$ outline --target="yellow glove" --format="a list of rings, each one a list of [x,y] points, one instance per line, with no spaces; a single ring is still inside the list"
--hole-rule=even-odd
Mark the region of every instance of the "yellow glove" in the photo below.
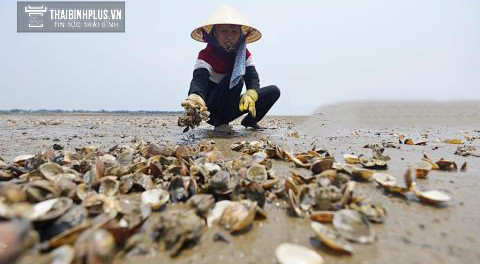
[[[256,114],[255,103],[258,99],[258,94],[255,89],[249,89],[242,95],[239,106],[239,110],[243,112],[243,111],[248,110],[250,113],[252,117],[256,117]]]
[[[187,100],[191,101],[194,105],[200,108],[203,110],[207,108],[205,102],[199,95],[193,93],[188,96]]]

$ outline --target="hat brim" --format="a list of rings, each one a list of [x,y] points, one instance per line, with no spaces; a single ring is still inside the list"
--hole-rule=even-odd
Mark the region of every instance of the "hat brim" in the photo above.
[[[242,33],[245,35],[249,34],[247,38],[246,39],[246,43],[252,43],[258,40],[262,37],[262,35],[260,31],[250,26],[244,25],[234,24],[232,25],[237,25],[241,26]],[[203,34],[201,29],[203,28],[207,33],[210,33],[212,29],[215,24],[206,24],[208,25],[203,25],[199,27],[192,31],[191,36],[194,40],[196,40],[200,42],[205,42],[203,39]]]

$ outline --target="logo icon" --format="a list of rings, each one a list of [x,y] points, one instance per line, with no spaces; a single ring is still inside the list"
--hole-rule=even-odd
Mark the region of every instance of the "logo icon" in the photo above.
[[[38,7],[26,6],[25,9],[25,13],[28,13],[29,19],[29,23],[28,27],[31,28],[42,28],[43,26],[43,16],[47,11],[47,7],[42,6]]]

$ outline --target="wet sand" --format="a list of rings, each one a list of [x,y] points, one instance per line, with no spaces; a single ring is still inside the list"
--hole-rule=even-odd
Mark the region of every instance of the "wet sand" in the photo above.
[[[265,137],[293,152],[309,150],[314,146],[327,149],[338,161],[343,162],[342,155],[346,153],[371,155],[371,150],[362,147],[368,143],[379,143],[383,140],[399,142],[393,133],[400,133],[416,141],[427,140],[427,146],[399,145],[401,149],[387,148],[384,152],[392,158],[386,172],[397,177],[400,182],[409,164],[419,161],[425,152],[434,160],[444,158],[453,160],[458,164],[468,163],[468,172],[431,172],[428,179],[417,179],[417,186],[422,189],[435,189],[443,191],[453,198],[445,208],[438,208],[386,195],[372,183],[358,183],[356,191],[383,205],[387,210],[388,215],[385,223],[372,225],[378,240],[370,245],[354,245],[354,252],[352,256],[336,254],[315,242],[308,220],[289,216],[286,202],[279,200],[266,204],[268,219],[255,222],[250,230],[233,236],[220,229],[209,229],[202,237],[198,244],[185,250],[177,258],[171,258],[164,254],[127,258],[123,263],[241,263],[276,263],[274,249],[283,242],[298,243],[314,249],[325,258],[327,263],[480,263],[480,213],[478,209],[480,199],[479,158],[454,155],[457,145],[438,142],[447,138],[463,138],[463,131],[472,136],[480,136],[480,102],[430,103],[420,102],[402,103],[354,102],[320,108],[314,115],[298,117],[270,116],[262,124],[271,128],[264,131],[246,131],[236,122],[233,128],[238,132],[227,136],[215,133],[206,124],[184,135],[176,125],[177,115],[84,115],[80,114],[70,115],[0,115],[0,155],[8,162],[18,155],[46,150],[56,143],[70,149],[86,145],[97,145],[104,149],[139,138],[156,143],[194,144],[204,140],[215,140],[219,149],[224,151],[227,156],[240,155],[229,149],[230,144],[238,140],[251,140]],[[289,169],[306,173],[310,172],[295,167],[290,163],[275,161],[273,167],[277,175],[284,177],[289,176]],[[214,242],[213,237],[219,231],[228,239],[230,243]],[[480,139],[465,142],[480,149]],[[299,132],[299,138],[288,136],[289,132]]]

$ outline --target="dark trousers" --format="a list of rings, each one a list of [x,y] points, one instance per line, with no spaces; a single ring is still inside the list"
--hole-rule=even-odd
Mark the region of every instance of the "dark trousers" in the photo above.
[[[242,122],[242,125],[256,125],[266,114],[278,99],[280,96],[280,91],[278,87],[274,85],[263,87],[258,89],[258,99],[255,104],[256,108],[256,116],[254,119],[248,111],[240,111],[239,106],[243,84],[243,80],[236,86],[230,89],[228,88],[229,76],[228,78],[224,78],[212,92],[207,99],[207,106],[210,112],[210,119],[208,123],[214,126],[229,123],[242,115],[248,113]]]

